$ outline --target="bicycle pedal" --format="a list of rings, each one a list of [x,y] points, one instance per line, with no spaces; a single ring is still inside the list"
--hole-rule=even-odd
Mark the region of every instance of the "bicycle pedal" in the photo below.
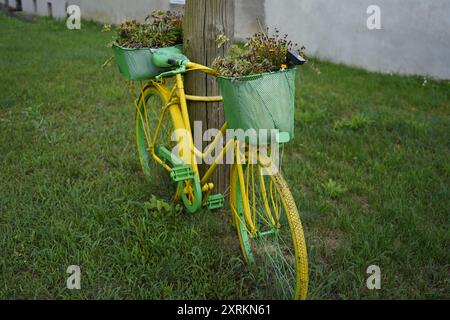
[[[218,195],[213,195],[209,196],[206,202],[206,207],[210,210],[215,210],[223,208],[225,203],[225,197],[221,194],[216,194]]]
[[[195,177],[193,169],[189,166],[185,165],[181,166],[180,166],[173,168],[171,173],[170,174],[171,177],[174,182],[180,182],[192,179]]]

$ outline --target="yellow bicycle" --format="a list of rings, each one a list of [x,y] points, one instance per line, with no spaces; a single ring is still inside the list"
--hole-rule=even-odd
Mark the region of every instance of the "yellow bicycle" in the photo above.
[[[196,71],[218,76],[216,71],[204,66],[184,60],[180,61],[169,59],[163,62],[164,67],[172,66],[172,70],[161,74],[154,80],[150,80],[142,89],[136,103],[136,140],[140,160],[144,174],[152,180],[158,172],[168,173],[171,179],[177,185],[174,191],[176,200],[181,200],[188,211],[193,214],[203,207],[213,210],[223,207],[225,199],[224,195],[214,194],[215,185],[210,182],[211,175],[227,154],[232,152],[235,160],[231,170],[230,189],[230,205],[244,260],[264,275],[255,285],[267,299],[306,299],[308,286],[308,274],[307,253],[303,231],[297,207],[287,184],[280,172],[275,168],[266,152],[254,148],[248,143],[237,139],[227,142],[216,159],[203,176],[199,174],[198,160],[210,157],[215,147],[223,141],[219,134],[204,152],[198,150],[194,144],[188,110],[188,101],[219,102],[223,100],[221,96],[209,97],[187,95],[184,90],[183,73]],[[221,129],[221,134],[225,135],[227,128],[226,122]]]

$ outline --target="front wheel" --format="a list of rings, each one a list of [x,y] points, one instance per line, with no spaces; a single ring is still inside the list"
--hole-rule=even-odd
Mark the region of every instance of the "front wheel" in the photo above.
[[[306,299],[308,287],[308,267],[306,246],[300,217],[292,195],[281,173],[258,164],[237,164],[233,166],[231,174],[231,205],[233,217],[239,238],[242,252],[245,261],[256,268],[256,287],[262,299]]]

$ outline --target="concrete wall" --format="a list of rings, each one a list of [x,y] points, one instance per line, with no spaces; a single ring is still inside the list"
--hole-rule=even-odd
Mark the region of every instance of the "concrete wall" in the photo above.
[[[0,4],[1,3],[10,7],[11,8],[16,9],[17,7],[17,1],[15,0],[0,0]]]
[[[263,26],[277,27],[297,42],[307,47],[306,52],[310,55],[340,63],[362,67],[372,71],[427,75],[438,78],[450,79],[450,0],[266,0],[236,0],[236,38],[244,39],[259,29],[258,19]],[[168,0],[36,0],[37,8],[35,13],[33,0],[22,0],[23,11],[44,15],[48,14],[47,3],[52,3],[53,17],[66,17],[65,9],[67,4],[78,4],[81,8],[82,18],[95,20],[106,23],[119,23],[125,18],[143,19],[150,11],[157,9],[182,9],[181,5],[171,5]],[[378,5],[381,9],[382,30],[368,30],[366,22],[368,18],[367,7],[373,4]],[[17,0],[9,0],[10,6],[15,6]]]
[[[81,0],[81,6],[82,17],[85,19],[92,19],[100,22],[117,24],[122,22],[126,18],[134,18],[142,21],[147,16],[154,10],[160,10],[179,9],[183,7],[179,5],[171,5],[168,0],[126,0],[128,1],[120,0]]]
[[[374,71],[427,75],[444,79],[450,79],[450,0],[286,0],[266,0],[265,6],[267,26],[278,26],[282,32],[287,33],[298,42],[306,46],[308,54],[340,63],[362,67]],[[381,30],[368,30],[366,22],[369,16],[366,12],[368,6],[374,4],[380,6],[382,26]]]
[[[55,0],[22,0],[22,7],[23,11],[39,15],[46,16],[51,16],[55,18],[67,18],[66,9],[67,1]]]
[[[260,25],[265,26],[266,17],[265,6],[264,7],[265,0],[235,0],[235,37],[240,40],[243,40],[259,30],[260,30]]]
[[[73,3],[79,2],[80,0],[25,0],[0,0],[0,3],[8,5],[12,9],[19,9],[19,3],[21,3],[22,11],[29,13],[34,14],[45,16],[51,16],[55,18],[66,18],[66,6],[68,2]]]
[[[126,18],[134,18],[142,21],[152,10],[182,10],[184,6],[177,4],[171,4],[171,0],[22,0],[22,7],[25,12],[48,16],[48,7],[47,3],[52,3],[53,17],[60,18],[66,17],[66,6],[70,4],[76,4],[80,6],[83,19],[90,19],[104,23],[118,24]],[[264,0],[236,0],[236,37],[239,39],[244,39],[258,29],[258,19],[263,25],[265,20]],[[16,0],[9,0],[10,7],[14,7]],[[0,0],[0,2],[4,2],[8,0]]]
[[[151,11],[159,9],[165,10],[172,9],[176,10],[182,8],[182,6],[176,5],[171,5],[168,0],[22,0],[23,11],[34,14],[48,16],[48,4],[51,3],[53,17],[58,18],[64,18],[67,16],[66,11],[67,6],[73,4],[80,6],[83,19],[90,19],[105,23],[120,23],[125,18],[129,18],[144,19]],[[9,0],[9,3],[15,3],[16,0]],[[0,0],[3,3],[8,0]]]
[[[184,6],[175,4],[170,4],[168,0],[94,0],[79,0],[81,3],[82,14],[84,18],[91,19],[107,23],[112,23],[116,24],[121,22],[125,18],[129,18],[144,19],[152,10],[182,10]],[[236,18],[236,37],[240,39],[244,39],[254,32],[257,28],[257,19],[261,20],[264,25],[265,18],[264,0],[236,0],[235,8]]]

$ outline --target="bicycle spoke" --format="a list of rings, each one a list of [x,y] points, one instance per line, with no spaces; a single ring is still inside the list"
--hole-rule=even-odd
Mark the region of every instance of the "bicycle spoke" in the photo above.
[[[251,251],[256,264],[260,266],[262,272],[261,276],[266,279],[265,283],[270,285],[265,289],[261,290],[272,296],[278,298],[288,299],[293,297],[296,291],[297,280],[296,259],[289,224],[279,227],[280,218],[285,216],[284,206],[281,200],[281,196],[275,182],[271,176],[262,176],[256,180],[255,176],[261,169],[259,164],[252,165],[247,163],[244,174],[244,187],[246,191],[250,206],[252,220],[257,230],[257,237],[254,238],[248,234],[248,239]],[[238,222],[244,227],[244,231],[248,232],[245,219],[243,218],[242,214],[238,214]],[[277,225],[275,225],[272,219],[272,212],[277,220]],[[265,194],[266,189],[268,193],[266,198]]]

